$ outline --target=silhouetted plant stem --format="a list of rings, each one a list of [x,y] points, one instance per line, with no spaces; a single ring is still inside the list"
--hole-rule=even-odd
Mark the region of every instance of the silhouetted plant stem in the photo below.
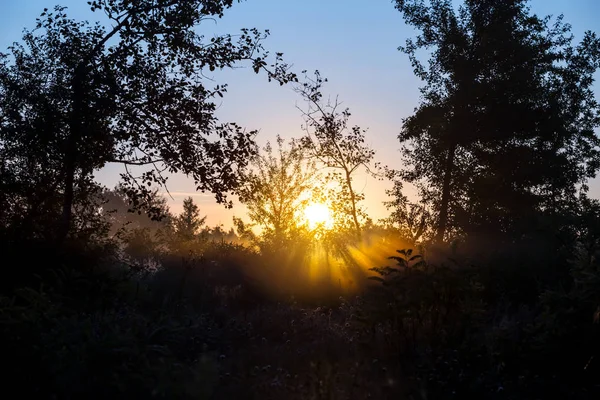
[[[352,179],[350,171],[349,172],[346,168],[345,172],[346,184],[348,188],[350,195],[352,210],[352,216],[355,228],[355,233],[359,241],[362,236],[361,228],[359,223],[357,214],[356,197],[352,184]]]
[[[454,161],[456,149],[456,145],[454,143],[448,150],[444,171],[444,177],[438,224],[436,235],[436,241],[442,243],[447,228],[448,218],[448,212],[450,197],[450,189],[454,164]]]

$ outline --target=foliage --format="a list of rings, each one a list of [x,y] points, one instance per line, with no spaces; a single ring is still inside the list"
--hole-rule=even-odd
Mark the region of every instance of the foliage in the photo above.
[[[357,191],[353,185],[355,176],[358,171],[363,169],[372,175],[376,175],[373,169],[373,160],[376,152],[365,143],[365,135],[366,131],[357,126],[349,127],[348,122],[351,114],[348,108],[339,111],[341,104],[338,100],[323,102],[322,85],[328,80],[321,77],[320,73],[316,70],[314,79],[306,77],[304,82],[295,89],[308,104],[307,109],[303,111],[305,136],[300,139],[299,143],[308,151],[311,158],[318,161],[328,172],[324,182],[324,187],[335,185],[324,193],[334,213],[338,229],[353,231],[354,235],[359,238],[361,234],[361,223],[367,219],[366,212],[358,205],[364,198],[364,194]]]
[[[398,180],[393,180],[393,188],[386,190],[386,194],[393,199],[383,202],[389,213],[388,217],[382,220],[383,223],[396,229],[401,237],[414,244],[431,238],[432,228],[432,217],[430,212],[425,205],[412,202],[403,194],[403,183]]]
[[[232,0],[188,1],[183,2],[103,0],[89,2],[93,11],[102,11],[113,25],[110,29],[68,19],[64,8],[58,6],[53,12],[45,10],[38,21],[36,31],[26,31],[22,44],[16,43],[9,48],[10,54],[2,54],[0,65],[0,108],[3,184],[11,190],[2,202],[10,204],[18,203],[18,197],[30,191],[27,179],[38,174],[34,203],[43,203],[48,194],[58,192],[63,196],[60,236],[66,235],[71,223],[72,208],[78,188],[97,170],[110,163],[124,164],[123,182],[133,202],[151,193],[145,184],[166,184],[162,171],[185,173],[193,178],[198,190],[213,192],[220,203],[226,201],[225,193],[241,184],[239,173],[255,150],[253,139],[255,132],[247,132],[234,123],[220,123],[215,116],[215,97],[223,97],[227,85],[207,86],[202,72],[233,67],[244,61],[250,62],[256,73],[266,69],[269,80],[274,79],[283,84],[296,78],[281,61],[281,53],[277,53],[275,62],[269,68],[266,53],[261,43],[268,33],[244,28],[238,37],[228,34],[214,37],[208,41],[195,30],[205,20],[221,16],[232,4]],[[149,166],[140,176],[134,176],[131,166]]]
[[[304,224],[302,212],[310,201],[318,178],[315,163],[306,160],[305,150],[294,142],[290,143],[288,149],[284,148],[284,140],[278,136],[276,152],[269,143],[263,148],[264,153],[254,157],[251,162],[251,168],[243,174],[244,184],[237,192],[241,202],[246,206],[251,223],[260,227],[263,245],[275,248],[285,248],[286,244],[298,238]]]
[[[112,190],[105,190],[101,195],[101,205],[103,214],[105,218],[111,225],[111,235],[117,235],[124,230],[131,230],[148,229],[155,231],[166,228],[171,221],[171,217],[165,196],[160,195],[158,189],[151,192],[147,198],[148,203],[142,208],[149,211],[135,210],[132,207],[133,201],[129,199],[126,188],[119,184]]]
[[[252,224],[245,223],[242,219],[234,216],[233,219],[233,224],[235,228],[236,234],[242,241],[248,244],[251,243],[255,243],[258,239],[256,235],[252,230]]]
[[[134,396],[168,398],[209,398],[218,379],[215,356],[207,354],[200,356],[198,360],[186,360],[185,354],[194,348],[201,349],[207,327],[211,324],[203,316],[179,318],[167,315],[144,315],[134,307],[125,305],[105,312],[98,310],[88,313],[65,313],[64,306],[52,295],[42,291],[28,290],[21,294],[28,301],[22,306],[18,306],[4,298],[1,311],[2,343],[5,360],[13,363],[10,374],[12,388],[20,387],[21,393],[42,396],[50,395],[62,398],[85,396],[117,397]],[[37,378],[36,385],[29,385],[24,377],[33,372]],[[30,348],[28,352],[15,353],[14,349]],[[19,331],[19,338],[10,335]],[[25,347],[24,340],[30,341]]]
[[[409,39],[401,50],[408,54],[416,75],[426,83],[422,88],[422,101],[415,114],[405,119],[399,138],[404,145],[403,152],[408,167],[403,172],[404,179],[418,186],[423,200],[436,212],[436,236],[439,241],[453,231],[482,235],[493,232],[514,239],[533,226],[532,218],[540,213],[552,214],[571,203],[580,185],[585,191],[587,179],[594,176],[599,167],[598,138],[594,131],[600,122],[600,108],[592,92],[593,74],[600,65],[600,39],[588,31],[579,44],[573,45],[569,27],[560,17],[553,21],[530,14],[526,0],[504,2],[467,0],[457,11],[450,0],[414,1],[397,0],[395,4],[407,23],[421,32],[415,40]],[[426,68],[417,57],[420,49],[429,49],[431,57]]]
[[[176,234],[180,240],[186,241],[193,240],[199,233],[206,220],[206,216],[200,218],[200,211],[198,205],[195,204],[191,196],[183,200],[183,212],[174,219],[174,227]]]
[[[236,233],[234,228],[232,227],[227,231],[223,230],[223,225],[218,225],[211,228],[205,227],[202,231],[201,235],[210,241],[216,242],[227,243],[238,243],[240,239]]]
[[[426,262],[420,254],[414,254],[413,249],[397,250],[398,256],[390,256],[389,259],[396,261],[396,267],[375,267],[370,269],[380,275],[369,278],[381,282],[386,290],[382,294],[388,307],[388,311],[378,310],[376,315],[382,312],[392,325],[391,329],[398,335],[398,352],[408,351],[429,340],[429,346],[437,346],[446,342],[466,321],[462,318],[475,318],[481,311],[480,306],[470,298],[476,291],[469,281],[475,272],[468,268],[458,268],[448,265],[437,266]],[[468,312],[462,307],[472,307]],[[439,328],[443,327],[444,331],[440,333]]]
[[[154,263],[166,247],[165,239],[171,230],[171,225],[173,217],[169,211],[166,198],[160,195],[157,188],[145,199],[147,202],[144,207],[145,212],[141,209],[135,210],[131,209],[132,203],[128,196],[127,190],[121,185],[117,185],[113,190],[105,190],[100,194],[102,219],[110,226],[108,236],[118,241],[122,248],[124,254],[135,267],[143,269]]]
[[[361,308],[365,321],[390,341],[390,346],[405,363],[405,371],[411,370],[420,383],[423,396],[437,398],[452,393],[452,397],[475,396],[489,398],[552,398],[557,395],[591,400],[599,394],[595,377],[599,367],[593,362],[598,353],[598,269],[583,251],[573,253],[569,266],[571,278],[555,284],[552,288],[530,287],[524,290],[534,291],[533,301],[528,303],[511,296],[511,286],[522,282],[507,279],[514,273],[513,268],[496,270],[492,281],[488,276],[495,268],[481,259],[470,267],[466,259],[452,260],[450,264],[438,266],[426,261],[410,249],[398,251],[398,256],[389,257],[397,262],[396,267],[379,267],[371,269],[378,274],[370,279],[383,283],[383,288],[368,294]],[[531,268],[525,260],[521,260],[518,269]],[[491,297],[490,292],[500,290],[501,297]]]

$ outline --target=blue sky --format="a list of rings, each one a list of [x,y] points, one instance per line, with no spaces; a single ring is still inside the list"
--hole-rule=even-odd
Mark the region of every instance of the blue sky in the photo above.
[[[292,63],[297,71],[318,69],[330,81],[324,89],[326,93],[338,97],[352,112],[352,123],[368,129],[368,141],[377,152],[377,160],[392,167],[401,168],[398,150],[400,146],[396,138],[401,126],[401,122],[418,104],[418,89],[420,82],[414,77],[406,56],[396,49],[406,38],[415,35],[412,29],[404,25],[400,14],[394,8],[391,0],[250,0],[236,5],[216,24],[209,22],[202,28],[207,34],[233,32],[244,26],[270,30],[271,35],[264,44],[269,50],[284,52],[286,61]],[[267,83],[265,77],[255,75],[247,68],[218,74],[218,81],[228,83],[230,88],[219,111],[220,119],[237,122],[249,129],[260,129],[258,140],[261,144],[280,134],[285,137],[300,136],[301,114],[296,106],[303,106],[297,95],[289,88]],[[90,13],[85,0],[0,0],[0,50],[19,38],[24,27],[34,27],[36,18],[44,8],[60,4],[68,7],[68,14],[75,18],[95,20],[98,16]],[[600,0],[534,0],[530,2],[533,11],[541,15],[565,13],[565,20],[573,25],[573,31],[577,39],[586,30],[594,30],[600,33]],[[185,195],[194,193],[203,213],[208,214],[207,223],[231,225],[231,215],[243,216],[243,209],[225,210],[214,202],[210,195],[195,194],[193,182],[182,176],[172,176],[168,187],[175,198],[169,201],[174,211],[179,212]],[[371,180],[363,175],[357,178],[357,186],[365,191],[368,213],[375,219],[385,216],[385,210],[381,204],[387,184]],[[98,180],[109,186],[115,186],[120,168],[110,167],[98,173]],[[592,195],[600,198],[600,181],[592,183]]]

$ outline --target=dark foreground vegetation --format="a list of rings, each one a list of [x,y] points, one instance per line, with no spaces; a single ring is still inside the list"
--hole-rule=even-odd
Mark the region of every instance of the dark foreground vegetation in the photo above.
[[[600,66],[600,39],[589,31],[576,46],[563,19],[540,18],[532,14],[524,1],[466,0],[459,10],[446,0],[392,2],[419,35],[403,47],[423,85],[420,105],[399,129],[403,163],[396,169],[378,164],[363,129],[349,125],[351,114],[321,94],[327,80],[319,74],[296,76],[278,53],[273,58],[261,45],[268,34],[253,29],[209,39],[195,31],[204,19],[221,18],[234,1],[100,0],[89,4],[112,22],[109,28],[72,21],[61,7],[43,13],[36,28],[0,57],[0,238],[3,266],[0,278],[0,348],[4,398],[23,397],[59,399],[101,398],[230,399],[600,399],[600,201],[589,198],[587,185],[600,169],[600,109],[593,92],[594,74]],[[233,123],[221,123],[213,113],[227,86],[205,87],[204,72],[246,65],[269,80],[291,86],[306,104],[302,137],[258,148],[254,134]],[[191,196],[178,216],[172,213],[157,188],[166,185],[165,173],[184,173],[227,206],[233,194],[247,209],[246,218],[234,218],[233,228],[209,227]],[[389,182],[386,220],[370,220],[355,181],[357,170]],[[111,191],[94,181],[94,173],[114,162],[124,166],[121,183]],[[418,188],[417,202],[405,197],[404,183]],[[330,216],[309,212],[315,203],[331,211]],[[422,64],[416,55],[426,48],[431,59]]]
[[[319,284],[298,271],[290,271],[289,249],[267,256],[240,245],[219,241],[198,241],[192,246],[202,257],[183,256],[167,252],[156,256],[162,265],[153,271],[125,256],[110,242],[72,242],[59,252],[40,242],[3,240],[9,247],[4,253],[21,276],[20,284],[7,289],[8,271],[0,310],[5,389],[44,398],[201,398],[212,399],[251,398],[345,399],[364,398],[434,398],[549,399],[555,396],[595,400],[600,393],[598,356],[600,276],[598,258],[582,246],[571,243],[547,247],[501,248],[479,257],[464,257],[459,250],[448,261],[425,263],[404,251],[380,273],[385,285],[365,285],[361,291],[345,289],[326,281]],[[303,264],[296,257],[292,269]]]

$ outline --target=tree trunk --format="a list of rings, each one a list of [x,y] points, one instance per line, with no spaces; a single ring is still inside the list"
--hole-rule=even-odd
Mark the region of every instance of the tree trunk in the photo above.
[[[58,229],[58,242],[60,246],[67,237],[71,226],[72,214],[72,208],[74,200],[74,188],[75,174],[77,167],[77,142],[82,136],[83,131],[82,126],[82,113],[84,98],[83,84],[87,78],[87,65],[103,48],[103,46],[125,26],[129,23],[132,12],[131,10],[112,30],[99,41],[96,45],[81,61],[75,69],[72,84],[72,107],[69,124],[69,134],[65,148],[65,181],[63,207],[62,214]],[[151,11],[153,6],[149,6],[145,11]]]
[[[72,90],[72,108],[69,123],[69,131],[65,146],[64,163],[64,192],[62,214],[59,226],[57,238],[59,245],[63,243],[70,231],[72,219],[72,208],[74,200],[74,187],[75,175],[77,164],[77,141],[82,133],[82,117],[83,95],[82,84],[85,77],[85,66],[81,63],[76,69],[73,77]]]
[[[442,192],[442,196],[437,230],[435,238],[436,242],[440,243],[443,242],[447,227],[448,221],[448,212],[450,197],[450,189],[454,165],[454,161],[456,149],[456,145],[452,144],[449,148],[444,168],[444,176]]]
[[[345,170],[346,176],[346,183],[350,192],[352,209],[352,216],[355,227],[355,231],[358,239],[360,240],[362,235],[361,234],[361,229],[360,224],[358,220],[356,204],[356,197],[352,185],[351,177],[349,172]]]

